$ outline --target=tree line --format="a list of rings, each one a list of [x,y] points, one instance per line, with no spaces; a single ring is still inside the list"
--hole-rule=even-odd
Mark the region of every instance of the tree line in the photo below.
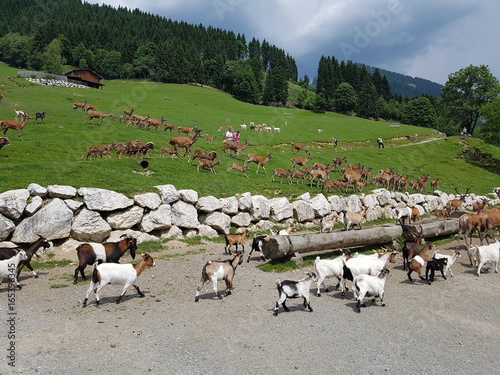
[[[458,134],[464,127],[468,134],[473,134],[479,125],[481,137],[498,146],[500,121],[498,97],[499,87],[497,79],[491,75],[487,66],[470,66],[450,75],[447,83],[441,90],[441,98],[429,94],[413,97],[394,93],[386,76],[377,69],[349,61],[339,61],[334,57],[321,56],[317,76],[312,84],[307,74],[299,80],[295,60],[282,49],[254,38],[247,43],[245,36],[217,28],[192,25],[143,12],[138,9],[83,3],[79,0],[3,0],[0,4],[0,59],[12,66],[62,75],[65,65],[91,69],[106,79],[147,79],[159,82],[182,83],[192,82],[218,88],[245,102],[268,105],[277,103],[318,111],[328,110],[377,120],[381,119],[427,127],[433,127],[448,134]],[[294,83],[299,89],[292,97],[289,88]]]

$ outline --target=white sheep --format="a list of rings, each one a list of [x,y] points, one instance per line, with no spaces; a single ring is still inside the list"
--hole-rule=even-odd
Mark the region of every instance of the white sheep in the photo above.
[[[15,281],[17,288],[21,289],[22,288],[19,283],[16,274],[16,270],[20,262],[27,259],[27,255],[24,250],[20,250],[17,254],[12,257],[8,259],[2,260],[0,262],[0,285],[2,282],[3,278],[8,277],[10,282]]]
[[[358,313],[361,312],[360,307],[367,307],[362,302],[364,298],[367,294],[373,297],[372,303],[376,301],[376,297],[379,297],[383,306],[385,306],[384,298],[385,288],[385,283],[387,278],[390,274],[390,270],[384,267],[380,273],[376,276],[366,274],[357,276],[354,280],[353,292],[354,296],[357,300],[356,308]]]
[[[136,264],[103,263],[99,265],[94,264],[94,269],[91,281],[83,303],[83,307],[86,306],[90,292],[94,290],[96,301],[96,305],[99,305],[99,291],[105,286],[110,283],[115,284],[124,285],[122,292],[116,302],[118,304],[128,288],[131,284],[136,289],[140,297],[144,297],[144,294],[140,290],[136,282],[137,278],[147,266],[152,267],[156,265],[152,257],[148,254],[142,254],[142,260]]]

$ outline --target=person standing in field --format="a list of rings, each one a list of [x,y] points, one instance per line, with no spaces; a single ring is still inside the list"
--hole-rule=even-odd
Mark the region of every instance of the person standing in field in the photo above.
[[[237,132],[233,134],[234,140],[234,142],[239,143],[240,138],[241,134],[240,135],[240,130],[237,131]]]
[[[384,148],[384,146],[383,141],[381,137],[380,136],[377,140],[379,148]]]
[[[234,141],[234,136],[231,130],[232,129],[228,129],[226,133],[225,132],[225,136],[226,140]]]
[[[338,138],[339,137],[335,137],[333,138],[332,136],[334,146],[335,152],[337,152]]]

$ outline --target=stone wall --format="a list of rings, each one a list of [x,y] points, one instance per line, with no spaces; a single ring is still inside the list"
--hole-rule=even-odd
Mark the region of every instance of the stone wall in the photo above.
[[[132,234],[141,242],[169,238],[187,238],[198,236],[213,238],[230,232],[232,226],[239,232],[246,228],[252,231],[266,231],[274,227],[286,227],[294,222],[309,227],[317,225],[321,218],[339,214],[344,210],[355,212],[367,208],[367,222],[383,217],[395,218],[395,209],[399,207],[416,206],[422,215],[443,207],[454,196],[438,191],[431,195],[392,192],[385,189],[378,189],[367,195],[353,195],[345,197],[303,194],[292,202],[285,197],[269,199],[261,195],[253,195],[249,192],[226,198],[216,198],[212,196],[199,197],[195,190],[178,190],[172,185],[155,186],[158,191],[135,195],[132,199],[113,191],[95,188],[75,188],[70,186],[52,185],[46,188],[36,184],[30,184],[27,189],[12,190],[0,194],[0,241],[10,241],[9,245],[34,242],[40,235],[73,250],[79,242],[92,241],[115,241],[124,233]],[[472,195],[466,198],[464,209],[471,209],[473,202],[481,200],[485,197]],[[490,202],[496,204],[500,203],[499,198]]]

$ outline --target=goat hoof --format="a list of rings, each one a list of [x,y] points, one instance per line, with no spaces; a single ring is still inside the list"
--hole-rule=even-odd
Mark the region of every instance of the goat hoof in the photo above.
[[[19,285],[16,287],[20,290],[23,288],[21,287],[23,286]]]
[[[319,293],[318,292],[317,297],[321,297],[321,293]]]
[[[39,277],[36,273],[34,276],[34,278],[38,278]]]
[[[278,312],[273,312],[273,316],[276,316],[274,317],[278,316]]]
[[[195,297],[195,302],[199,302],[199,297]]]

